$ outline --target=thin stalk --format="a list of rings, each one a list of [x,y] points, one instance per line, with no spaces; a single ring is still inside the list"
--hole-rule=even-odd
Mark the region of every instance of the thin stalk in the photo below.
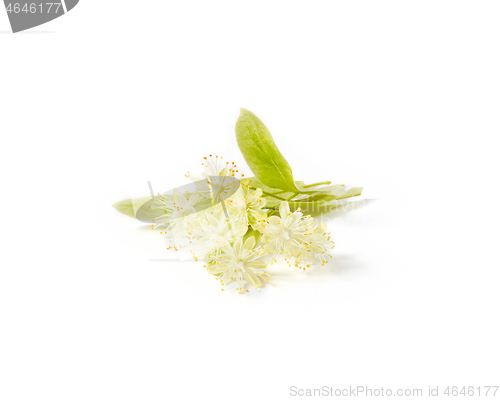
[[[280,200],[285,201],[286,201],[285,199],[279,196],[277,196],[273,194],[263,191],[262,192],[263,194],[267,196],[273,197]],[[254,188],[250,186],[249,187],[248,185],[249,189],[253,190],[257,190],[257,188]]]
[[[286,193],[286,191],[281,191],[277,192],[274,194],[264,191],[262,191],[263,194],[267,196],[273,197],[279,200],[285,201],[289,201],[298,195],[302,193],[300,192],[296,192],[291,196],[287,199],[285,199],[281,197],[276,195],[277,194]],[[302,186],[303,188],[307,188],[320,185],[327,185],[331,184],[331,181],[324,181],[316,183]],[[252,190],[256,190],[258,189],[253,187],[249,186],[247,187]]]

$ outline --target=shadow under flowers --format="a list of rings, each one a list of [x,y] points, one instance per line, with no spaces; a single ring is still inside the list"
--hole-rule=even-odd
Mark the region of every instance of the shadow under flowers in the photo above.
[[[280,260],[267,269],[272,276],[265,284],[265,286],[275,287],[280,286],[284,286],[294,282],[303,283],[309,280],[318,280],[329,278],[333,276],[342,276],[351,273],[358,269],[362,268],[362,265],[354,254],[345,254],[332,252],[332,258],[323,266],[319,263],[308,268],[304,271],[294,266],[288,266],[284,260]]]

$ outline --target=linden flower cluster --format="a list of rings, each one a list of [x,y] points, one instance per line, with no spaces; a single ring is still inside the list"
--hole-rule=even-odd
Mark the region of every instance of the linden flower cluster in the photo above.
[[[276,257],[282,256],[288,265],[305,270],[318,262],[324,265],[329,257],[328,250],[334,247],[324,223],[319,223],[310,216],[306,216],[298,209],[291,213],[288,201],[281,201],[278,210],[266,207],[266,201],[260,188],[254,189],[236,180],[239,188],[234,190],[235,175],[238,171],[234,163],[223,162],[221,157],[204,157],[205,171],[202,178],[193,178],[188,172],[186,176],[193,180],[197,192],[184,194],[177,190],[171,196],[157,195],[151,208],[162,209],[164,214],[154,219],[153,229],[166,228],[165,233],[170,234],[177,244],[166,248],[177,250],[184,247],[190,247],[191,256],[197,261],[202,260],[207,271],[220,281],[222,289],[232,285],[241,294],[247,292],[249,288],[259,288],[271,276],[266,270],[267,266],[277,262]]]
[[[278,148],[268,128],[253,112],[242,108],[235,126],[235,139],[241,154],[254,176],[243,178],[234,162],[228,162],[216,155],[202,158],[202,174],[193,177],[189,172],[185,175],[192,182],[157,196],[153,194],[152,184],[148,182],[151,196],[125,200],[112,204],[119,212],[142,222],[153,223],[152,227],[169,236],[170,244],[167,248],[176,251],[187,248],[194,259],[203,262],[205,269],[220,282],[223,291],[227,287],[235,287],[240,294],[261,287],[270,276],[267,268],[282,259],[290,266],[304,271],[316,264],[325,264],[332,256],[327,252],[334,247],[325,224],[319,222],[307,214],[316,213],[323,215],[344,205],[346,199],[362,195],[363,187],[352,187],[348,189],[342,184],[332,184],[329,180],[311,183],[295,180],[290,165]]]

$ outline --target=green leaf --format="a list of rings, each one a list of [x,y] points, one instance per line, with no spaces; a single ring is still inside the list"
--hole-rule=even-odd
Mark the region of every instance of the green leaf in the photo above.
[[[273,188],[266,185],[261,182],[258,178],[254,177],[250,177],[245,179],[240,182],[243,184],[245,184],[250,187],[255,189],[258,188],[262,189],[262,191],[268,194],[272,194],[283,198],[289,197],[291,195],[295,193],[296,192],[287,192],[282,190],[278,188]]]
[[[317,188],[316,192],[308,196],[300,196],[292,201],[304,201],[308,202],[315,201],[329,201],[337,199],[345,193],[346,193],[345,189],[345,185],[331,185],[333,186],[328,186],[324,188]]]
[[[112,206],[118,211],[123,214],[132,218],[136,218],[136,213],[139,208],[145,203],[150,200],[151,200],[151,196],[146,196],[148,197],[144,197],[133,199],[128,199],[114,203]]]
[[[302,199],[292,200],[291,203],[304,202],[327,202],[332,201],[338,199],[337,195],[316,194]]]
[[[299,201],[293,201],[289,202],[290,211],[293,212],[300,208],[303,213],[306,214],[319,213],[323,213],[331,211],[336,209],[340,207],[344,207],[346,205],[341,202],[337,202],[336,200],[332,201],[323,201],[318,201],[307,202]]]
[[[279,151],[269,131],[262,121],[251,112],[245,109],[241,109],[241,113],[236,123],[235,131],[238,146],[251,170],[260,181],[269,187],[283,190],[295,193],[299,192],[294,182],[291,168],[289,164]]]
[[[307,185],[307,187],[303,187],[305,186],[301,184],[297,180],[295,183],[297,188],[299,189],[301,193],[332,192],[337,192],[341,189],[345,188],[345,185],[340,184],[334,185],[323,186],[315,185]]]
[[[132,218],[138,218],[138,217],[142,220],[152,220],[157,217],[163,214],[165,212],[160,209],[151,209],[147,207],[142,207],[146,202],[151,200],[151,196],[147,196],[139,198],[131,199],[127,199],[113,204],[112,206],[118,211],[123,214]],[[140,211],[141,215],[136,214]]]
[[[339,196],[335,195],[324,195],[319,193],[316,195],[311,196],[306,199],[297,201],[289,201],[289,207],[292,212],[300,208],[305,213],[320,213],[334,210],[340,207],[344,207],[346,203],[337,201],[344,199],[361,195],[363,188],[361,187],[356,187],[350,189]]]
[[[343,194],[337,198],[337,200],[344,199],[361,195],[363,188],[364,187],[356,187],[350,189]]]
[[[344,199],[360,195],[363,189],[362,187],[352,188],[345,192],[345,185],[341,184],[335,185],[325,186],[319,187],[315,186],[313,191],[305,192],[298,196],[297,198],[290,201],[290,206],[295,203],[304,202],[309,203],[318,202],[325,203],[330,201]],[[283,200],[278,199],[269,195],[274,195],[280,197],[285,200],[291,196],[294,192],[283,192],[282,190],[268,187],[255,177],[251,177],[243,179],[241,184],[245,184],[253,188],[262,188],[266,201],[266,208],[276,208]],[[304,186],[303,181],[295,181],[296,186],[300,188]],[[305,189],[308,190],[314,187],[312,187]]]

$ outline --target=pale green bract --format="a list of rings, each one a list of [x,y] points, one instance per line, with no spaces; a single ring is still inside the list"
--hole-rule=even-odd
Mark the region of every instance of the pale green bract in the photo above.
[[[346,191],[345,185],[335,185],[319,187],[316,185],[309,186],[307,194],[302,193],[295,199],[289,201],[290,207],[293,211],[299,208],[313,212],[324,212],[335,209],[337,204],[333,201],[345,199],[361,195],[363,188],[359,187],[352,188]],[[263,192],[263,196],[266,200],[266,207],[269,209],[276,209],[282,201],[295,194],[292,192],[283,192],[278,189],[269,187],[255,177],[250,177],[242,180],[242,184],[246,184],[251,188],[256,189],[260,188]],[[296,186],[306,186],[300,181],[295,181]]]

